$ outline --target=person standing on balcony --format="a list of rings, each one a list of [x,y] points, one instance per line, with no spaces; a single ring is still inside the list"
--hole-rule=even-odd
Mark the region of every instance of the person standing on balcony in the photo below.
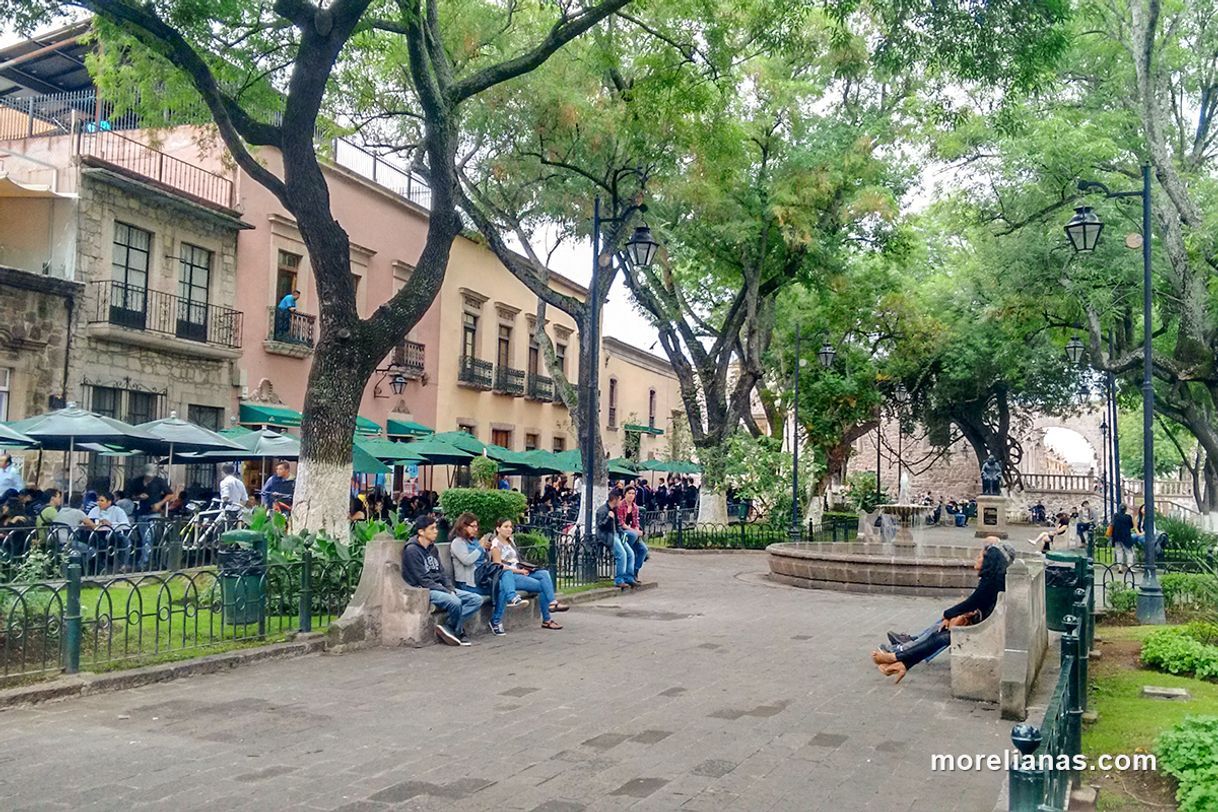
[[[276,340],[293,340],[291,328],[292,317],[296,312],[301,294],[300,290],[294,290],[284,295],[277,305],[275,317],[275,328],[274,332]]]

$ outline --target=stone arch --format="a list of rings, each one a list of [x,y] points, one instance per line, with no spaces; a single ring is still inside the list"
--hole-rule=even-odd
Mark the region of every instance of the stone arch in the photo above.
[[[1099,472],[1105,441],[1100,425],[1104,419],[1104,411],[1098,407],[1082,413],[1064,416],[1046,415],[1038,415],[1019,439],[1024,449],[1024,458],[1020,472],[1032,474],[1050,472],[1037,469],[1043,463],[1043,458],[1038,455],[1047,451],[1046,436],[1052,430],[1062,430],[1078,435],[1089,445],[1094,455],[1095,473]]]

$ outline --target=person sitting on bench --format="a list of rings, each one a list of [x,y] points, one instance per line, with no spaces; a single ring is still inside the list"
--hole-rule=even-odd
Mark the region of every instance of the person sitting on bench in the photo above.
[[[974,564],[979,573],[979,584],[965,600],[945,610],[937,629],[933,633],[889,652],[878,649],[872,652],[872,659],[882,674],[897,677],[895,684],[903,679],[909,668],[933,656],[951,643],[951,627],[971,625],[981,622],[991,614],[997,602],[998,594],[1005,590],[1005,575],[1009,562],[1006,552],[999,545],[989,544],[980,551]]]
[[[431,604],[447,612],[448,624],[435,624],[436,637],[445,644],[456,646],[469,646],[464,629],[465,619],[481,610],[483,596],[467,591],[455,588],[444,569],[435,546],[438,530],[435,519],[429,515],[418,520],[415,526],[415,534],[402,550],[402,575],[408,585],[428,590]]]

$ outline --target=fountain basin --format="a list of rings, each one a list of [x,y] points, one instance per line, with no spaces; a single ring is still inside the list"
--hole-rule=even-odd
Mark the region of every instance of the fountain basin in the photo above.
[[[915,547],[877,542],[820,543],[814,542],[780,542],[767,546],[771,579],[795,587],[864,593],[936,597],[961,595],[970,591],[977,585],[977,573],[974,568],[976,549],[952,545],[919,545]]]

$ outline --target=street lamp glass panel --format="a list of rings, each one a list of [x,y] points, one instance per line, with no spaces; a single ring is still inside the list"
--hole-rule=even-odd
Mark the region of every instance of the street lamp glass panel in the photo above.
[[[1074,364],[1079,364],[1084,354],[1084,345],[1078,336],[1075,336],[1070,339],[1065,348],[1068,359]]]
[[[894,392],[894,395],[897,402],[902,405],[908,402],[910,398],[910,394],[903,384],[898,384]]]
[[[831,367],[834,361],[836,353],[835,349],[830,343],[824,343],[818,352],[818,358],[822,366],[827,369]]]
[[[1075,214],[1064,227],[1066,233],[1076,253],[1091,252],[1096,248],[1104,224],[1090,206],[1080,206],[1075,209]]]
[[[649,267],[652,263],[659,245],[653,237],[649,227],[643,225],[637,227],[626,246],[628,254],[633,264],[637,267]]]
[[[407,382],[405,376],[398,372],[393,375],[390,384],[392,390],[395,395],[401,395],[403,392]]]

